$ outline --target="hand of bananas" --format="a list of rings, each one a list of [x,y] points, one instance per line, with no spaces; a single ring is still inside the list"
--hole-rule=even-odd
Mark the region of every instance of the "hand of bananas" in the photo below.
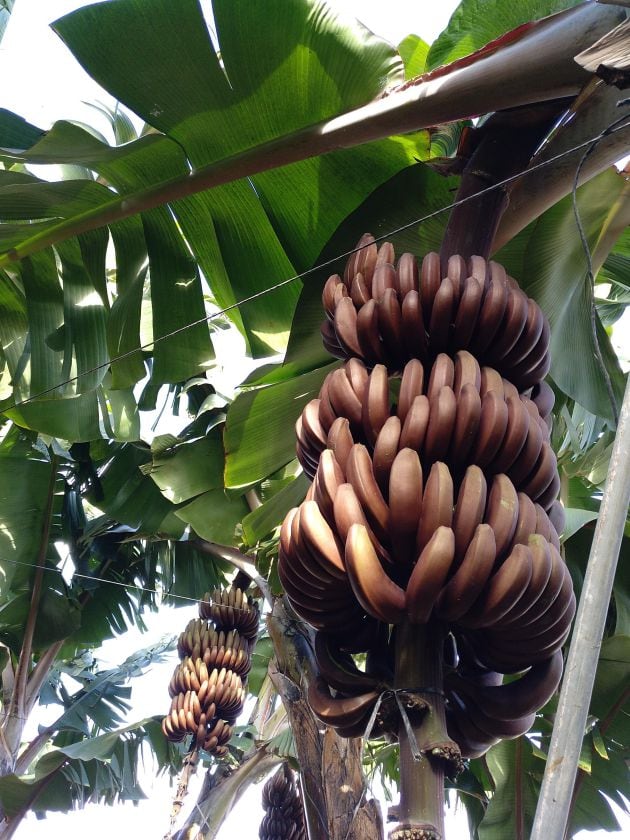
[[[265,812],[259,831],[259,840],[308,840],[306,831],[302,801],[293,773],[285,762],[280,768],[263,786],[262,805]]]
[[[232,587],[224,591],[217,590],[204,596],[199,606],[200,618],[191,620],[179,638],[177,647],[180,659],[169,684],[169,693],[172,699],[170,713],[162,720],[162,730],[169,741],[180,741],[192,734],[195,746],[220,757],[227,753],[227,742],[231,739],[233,725],[242,709],[246,694],[244,687],[251,665],[251,653],[258,629],[259,613],[257,605],[249,601],[243,590]]]
[[[445,685],[448,734],[459,744],[464,756],[480,755],[499,739],[519,736],[530,728],[536,712],[556,690],[562,671],[562,650],[576,608],[571,579],[559,551],[558,534],[564,526],[557,462],[549,441],[553,391],[543,380],[549,369],[549,324],[538,306],[497,263],[452,256],[443,277],[437,253],[425,256],[420,267],[412,255],[403,253],[396,265],[392,244],[377,245],[367,233],[349,260],[343,277],[332,275],[323,289],[325,347],[346,362],[325,379],[318,397],[307,404],[296,425],[298,459],[312,483],[304,503],[288,513],[281,528],[278,569],[285,592],[297,614],[318,630],[317,658],[322,678],[309,688],[309,702],[321,720],[347,736],[362,734],[393,666],[393,639],[401,621],[423,624],[433,620],[447,624],[457,649]],[[366,671],[358,670],[350,653],[368,653]],[[522,675],[504,686],[503,674]]]

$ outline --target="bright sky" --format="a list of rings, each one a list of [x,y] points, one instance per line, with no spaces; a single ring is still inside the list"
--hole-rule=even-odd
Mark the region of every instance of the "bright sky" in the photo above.
[[[95,85],[49,28],[48,23],[84,4],[79,0],[18,0],[0,50],[0,73],[10,84],[4,84],[0,99],[0,106],[14,111],[42,128],[47,128],[58,118],[72,119],[89,123],[109,136],[109,126],[105,119],[86,103],[115,104],[111,97]],[[84,838],[90,830],[99,837],[109,835],[123,837],[139,836],[157,838],[166,832],[173,792],[162,779],[154,779],[149,766],[141,785],[150,798],[136,807],[119,805],[112,808],[88,806],[82,811],[64,815],[51,814],[42,823],[30,818],[24,821],[15,836],[19,840],[35,840],[62,835],[68,840]],[[357,16],[372,30],[395,44],[412,31],[431,43],[447,22],[457,0],[415,0],[333,0],[332,5],[344,13]],[[133,630],[120,640],[106,644],[101,652],[105,667],[119,663],[134,650],[153,644],[163,636],[178,633],[196,613],[194,606],[176,610],[161,610],[158,616],[148,615],[149,633],[144,636]],[[174,653],[172,660],[153,668],[134,685],[132,721],[154,714],[164,714],[168,706],[167,684],[177,659]],[[261,815],[259,791],[254,791],[237,805],[232,820],[226,823],[219,836],[223,840],[239,835],[243,839],[256,836]],[[463,813],[449,828],[449,840],[468,837]],[[195,784],[191,784],[190,805],[196,796]]]

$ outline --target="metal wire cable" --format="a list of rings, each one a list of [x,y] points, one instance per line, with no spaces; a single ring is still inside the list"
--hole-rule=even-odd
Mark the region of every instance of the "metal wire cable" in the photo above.
[[[581,158],[575,173],[572,190],[573,213],[587,264],[587,277],[591,294],[590,321],[596,359],[601,371],[612,410],[615,427],[619,424],[619,407],[608,370],[604,361],[597,335],[597,313],[594,295],[595,280],[593,267],[592,254],[586,236],[577,204],[577,190],[581,171],[586,161],[596,148],[600,141],[611,133],[617,126],[626,127],[623,123],[628,119],[627,114],[611,123],[598,137],[591,141]],[[622,107],[630,103],[630,98],[617,102],[617,107]]]
[[[591,254],[581,221],[575,198],[580,171],[589,155],[603,138],[627,127],[630,123],[622,124],[628,118],[624,116],[607,127],[598,135],[571,148],[482,190],[389,231],[375,238],[375,241],[381,241],[489,192],[560,159],[582,148],[588,147],[581,159],[574,179],[573,190],[574,211],[579,233],[588,262],[591,281],[593,283],[593,274]],[[108,362],[95,367],[78,376],[62,381],[56,386],[32,396],[25,400],[7,407],[4,411],[26,404],[51,391],[77,380],[83,375],[87,375],[185,330],[200,323],[211,321],[232,309],[259,298],[303,277],[313,273],[355,253],[367,246],[359,246],[322,262],[302,272],[275,284],[204,318],[198,319],[144,345],[113,358]],[[72,577],[118,586],[135,592],[156,595],[166,594],[170,598],[190,603],[212,603],[188,596],[164,593],[156,589],[81,573],[74,571]],[[63,577],[63,571],[59,568],[19,561],[9,558],[4,558],[3,562],[59,574]],[[630,100],[624,100],[617,104],[621,106],[627,104]]]
[[[74,571],[72,575],[73,578],[85,579],[94,582],[114,585],[138,593],[145,593],[167,597],[170,599],[175,599],[198,605],[204,605],[211,606],[216,602],[207,599],[168,593],[157,589],[147,587],[143,587],[137,584],[131,584],[106,578],[82,573]],[[33,569],[37,569],[58,574],[63,577],[63,570],[59,568],[38,564],[19,561],[9,558],[3,558],[0,562]],[[245,608],[231,606],[234,612],[249,611]]]
[[[73,571],[72,577],[117,586],[131,591],[135,594],[142,593],[165,596],[171,599],[193,604],[211,606],[216,602],[203,598],[197,598],[182,595],[166,593],[154,588],[144,587],[137,584],[130,584],[119,581]],[[19,561],[9,558],[3,558],[0,562],[33,569],[39,569],[45,572],[55,573],[63,577],[63,570],[59,568],[38,564]],[[10,713],[5,717],[26,721],[30,717]],[[250,611],[244,608],[232,606],[231,609],[237,612]]]
[[[498,188],[580,149],[587,147],[577,167],[572,190],[573,208],[579,235],[584,249],[591,288],[594,284],[592,258],[577,205],[576,195],[580,172],[586,160],[603,138],[627,127],[626,116],[614,121],[597,136],[493,185],[394,229],[375,238],[375,241],[381,241]],[[82,376],[92,373],[194,326],[217,318],[234,308],[259,298],[357,252],[366,245],[347,251],[269,287],[204,318],[198,319],[148,343],[118,356],[77,376],[69,378],[48,389],[7,407],[4,411],[26,404],[62,386],[78,380]],[[86,574],[75,571],[71,577],[120,587],[130,591],[155,595],[166,594],[169,598],[193,604],[212,604],[205,600],[183,595],[163,593],[156,589]],[[5,557],[3,561],[18,566],[40,569],[45,572],[54,572],[63,577],[63,569],[19,561]],[[609,376],[599,350],[598,360],[604,374],[607,388],[616,421],[619,414]],[[619,105],[626,105],[630,100],[623,100]]]
[[[226,306],[216,312],[193,321],[128,351],[118,355],[75,376],[68,378],[21,401],[15,401],[2,409],[3,413],[30,403],[84,377],[109,367],[113,364],[139,352],[146,350],[165,340],[203,323],[210,323],[234,309],[254,301],[279,289],[353,255],[368,245],[350,249],[292,276]],[[554,163],[575,152],[598,143],[605,137],[625,129],[628,125],[619,125],[614,127],[609,126],[597,135],[570,148],[502,180],[475,193],[457,200],[425,215],[395,228],[375,238],[376,243],[387,239],[491,192]]]

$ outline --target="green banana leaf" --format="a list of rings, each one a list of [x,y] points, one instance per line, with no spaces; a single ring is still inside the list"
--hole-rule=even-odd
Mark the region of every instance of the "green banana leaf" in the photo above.
[[[525,840],[530,836],[539,790],[539,780],[542,776],[543,763],[534,753],[532,745],[525,736],[516,740],[500,742],[487,753],[486,760],[488,768],[494,782],[495,788],[483,818],[478,828],[479,840],[503,840],[508,837],[518,840]]]
[[[416,35],[408,35],[398,46],[398,50],[405,65],[405,78],[410,79],[423,73],[425,69],[427,56],[429,51],[429,45],[423,39]]]
[[[176,504],[186,501],[208,490],[223,488],[223,469],[224,463],[222,439],[219,430],[213,430],[208,436],[178,447],[169,453],[153,458],[151,462],[141,467],[143,473],[150,476],[167,499]]]
[[[0,592],[0,602],[4,602],[12,590],[18,590],[28,583],[32,575],[31,565],[36,563],[47,506],[49,487],[51,479],[51,463],[33,453],[28,458],[24,452],[7,452],[0,446],[0,566],[2,577]]]
[[[249,506],[241,493],[227,491],[223,489],[215,489],[202,494],[178,509],[176,513],[177,517],[190,525],[199,536],[211,542],[227,545],[232,545],[239,542],[242,531],[241,523],[249,510]]]
[[[145,797],[136,780],[141,760],[141,749],[143,741],[149,739],[149,730],[159,728],[159,724],[148,718],[115,731],[80,741],[47,753],[36,765],[32,777],[23,779],[13,774],[0,777],[0,802],[9,819],[28,807],[40,814],[50,810],[67,811],[81,804],[86,789],[91,791],[96,801],[102,800],[109,802],[129,800],[134,801]],[[159,737],[153,732],[152,739]]]
[[[552,329],[550,349],[552,361],[551,376],[562,391],[593,413],[611,419],[612,411],[601,369],[594,354],[595,342],[591,326],[591,305],[592,295],[583,246],[578,234],[573,211],[572,198],[568,196],[553,207],[496,255],[497,261],[503,261],[519,280],[524,290],[538,302],[550,321]],[[578,208],[589,246],[594,255],[594,272],[598,270],[630,219],[630,191],[626,182],[615,170],[608,170],[581,187],[578,192]],[[622,400],[625,380],[607,335],[596,315],[597,339],[618,405]],[[600,248],[604,240],[609,241],[609,247]]]
[[[32,258],[38,266],[12,264],[2,313],[4,359],[14,390],[5,405],[17,422],[65,439],[93,439],[99,435],[99,402],[103,424],[112,420],[102,414],[107,397],[84,399],[74,414],[81,422],[63,424],[66,403],[55,420],[51,401],[89,390],[101,381],[113,353],[126,356],[112,364],[111,388],[129,387],[146,373],[140,352],[143,283],[148,262],[154,344],[151,394],[161,382],[175,382],[204,371],[213,361],[202,297],[202,279],[181,240],[182,231],[219,306],[228,306],[310,266],[338,223],[378,184],[428,151],[427,133],[384,141],[300,163],[175,202],[171,213],[157,209],[110,225],[116,256],[116,296],[110,302],[104,268],[104,234],[101,230],[97,258],[80,238],[64,247],[66,279],[58,276],[52,251]],[[247,14],[235,14],[234,4],[214,4],[222,59],[217,58],[198,4],[192,0],[177,5],[151,0],[151,7],[129,1],[83,8],[56,23],[56,29],[91,74],[159,131],[111,148],[82,127],[60,121],[45,135],[11,115],[0,121],[0,139],[6,162],[82,165],[84,178],[52,184],[13,170],[2,173],[0,192],[2,239],[7,249],[33,238],[55,242],[56,231],[113,202],[112,188],[132,204],[136,193],[172,178],[185,178],[190,169],[369,101],[387,85],[402,78],[402,62],[390,46],[361,28],[341,26],[325,4],[309,0],[287,4],[286,31],[280,41],[263,4],[247,4]],[[284,349],[300,283],[295,281],[230,315],[245,331],[254,355]],[[11,405],[57,386],[72,374],[78,382],[52,394],[44,407]],[[128,401],[126,425],[116,434],[129,440],[139,428]],[[254,71],[244,52],[245,44],[259,56]],[[100,175],[99,183],[89,179],[90,171]],[[172,339],[161,336],[179,330]]]
[[[226,487],[237,488],[255,484],[278,470],[295,457],[295,437],[292,428],[306,403],[317,396],[323,380],[333,366],[328,366],[276,384],[246,391],[239,395],[229,409],[224,437],[226,460],[225,479]]]
[[[163,603],[178,607],[189,605],[199,599],[206,592],[225,585],[228,573],[233,572],[233,566],[210,554],[197,550],[193,541],[167,542],[153,543],[149,552],[159,555],[160,578],[164,588]]]
[[[464,0],[457,7],[445,29],[431,45],[426,62],[428,70],[460,59],[483,47],[491,41],[521,25],[579,4],[583,0],[521,0],[517,3],[506,3],[501,0]]]
[[[628,559],[630,555],[630,541],[629,537],[623,537],[622,543],[613,586],[612,603],[609,613],[609,628],[619,635],[630,635],[630,577]],[[575,583],[581,588],[587,564],[594,532],[594,527],[581,529],[565,542],[566,558]]]
[[[147,3],[129,2],[83,8],[57,22],[55,28],[84,66],[110,92],[175,142],[167,141],[170,150],[185,151],[185,160],[195,168],[368,101],[380,93],[384,84],[401,78],[402,64],[391,47],[356,24],[354,31],[340,25],[323,2],[288,3],[280,40],[263,3],[247,4],[247,14],[239,14],[233,3],[215,3],[214,11],[223,66],[215,53],[199,5],[192,0],[176,5],[156,0]],[[175,210],[183,230],[194,251],[220,305],[225,306],[305,267],[318,251],[323,241],[372,185],[408,163],[418,151],[412,139],[402,139],[297,165],[213,192],[176,202]],[[281,348],[298,290],[297,285],[277,292],[273,300],[241,313],[254,352]],[[164,169],[159,173],[118,186],[132,201],[133,191],[177,174]],[[35,161],[38,151],[53,159],[45,143],[29,157]],[[257,56],[254,69],[248,55],[253,51]]]
[[[291,508],[296,507],[302,502],[310,484],[305,475],[301,473],[244,518],[242,523],[244,539],[250,546],[254,546],[273,531],[283,519],[285,515]]]

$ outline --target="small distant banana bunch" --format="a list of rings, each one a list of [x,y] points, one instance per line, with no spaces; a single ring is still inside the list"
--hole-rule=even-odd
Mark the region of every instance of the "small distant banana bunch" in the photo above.
[[[393,676],[395,626],[404,621],[421,625],[434,620],[448,627],[454,652],[446,674],[446,710],[449,733],[466,756],[480,755],[501,738],[516,737],[531,728],[536,712],[556,690],[562,671],[561,647],[568,636],[576,605],[570,575],[560,554],[558,534],[564,527],[557,462],[549,441],[553,391],[543,380],[549,369],[549,325],[539,307],[497,263],[453,256],[443,277],[438,254],[427,254],[419,268],[413,255],[403,253],[397,264],[391,243],[378,247],[366,234],[349,261],[343,278],[334,274],[324,286],[323,301],[327,319],[322,328],[325,346],[346,363],[326,377],[317,399],[308,403],[296,425],[298,459],[312,482],[303,505],[288,512],[281,529],[278,572],[293,609],[319,632],[316,655],[322,677],[309,688],[310,705],[321,720],[347,736],[362,734],[383,688]],[[367,652],[367,669],[357,669],[351,654]],[[519,679],[504,685],[503,674],[521,674]]]
[[[259,611],[255,602],[250,602],[242,590],[231,587],[226,590],[217,590],[205,594],[199,606],[200,618],[191,620],[179,637],[177,647],[180,659],[169,684],[169,693],[172,699],[170,713],[162,720],[162,729],[168,740],[181,741],[189,735],[193,736],[194,746],[222,758],[227,752],[227,744],[231,737],[234,722],[241,712],[246,695],[244,687],[251,665],[251,651],[255,643],[259,621]]]
[[[302,801],[295,781],[295,777],[288,764],[284,763],[281,767],[264,785],[262,797],[262,805],[265,812],[259,831],[259,840],[307,840]]]

